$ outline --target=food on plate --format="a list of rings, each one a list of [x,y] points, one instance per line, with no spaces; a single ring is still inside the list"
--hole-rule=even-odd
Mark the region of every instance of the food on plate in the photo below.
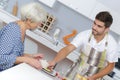
[[[42,60],[44,59],[40,60],[42,67],[42,68],[47,69],[48,65],[49,65],[47,61],[48,60]]]

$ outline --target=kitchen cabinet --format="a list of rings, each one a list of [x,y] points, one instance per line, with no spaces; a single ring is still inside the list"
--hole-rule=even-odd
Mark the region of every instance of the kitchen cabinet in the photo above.
[[[89,17],[90,14],[93,8],[94,8],[97,1],[95,0],[89,0],[91,1],[85,0],[58,0],[58,1],[68,7],[81,14],[84,16]]]
[[[47,6],[52,8],[56,0],[37,0],[39,1],[46,5],[47,5]]]

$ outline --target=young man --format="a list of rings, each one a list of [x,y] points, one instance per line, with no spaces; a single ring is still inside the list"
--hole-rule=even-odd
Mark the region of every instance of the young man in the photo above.
[[[108,13],[110,12],[103,11],[105,12],[101,12],[96,15],[92,28],[92,30],[90,30],[84,31],[80,33],[75,37],[71,43],[59,51],[57,55],[50,63],[49,67],[51,67],[55,65],[55,64],[63,59],[74,50],[78,47],[80,47],[80,65],[77,71],[78,71],[78,73],[83,75],[86,76],[87,80],[95,80],[100,78],[111,72],[113,70],[115,63],[118,59],[118,55],[116,50],[117,46],[117,44],[113,37],[108,33],[109,31],[110,25],[112,24],[113,20],[112,16]]]

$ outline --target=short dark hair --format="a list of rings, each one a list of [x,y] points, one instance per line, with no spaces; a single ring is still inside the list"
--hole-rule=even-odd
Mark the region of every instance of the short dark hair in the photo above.
[[[113,21],[113,19],[110,13],[106,11],[102,11],[104,12],[100,12],[96,15],[95,19],[99,20],[105,23],[105,25],[103,25],[107,28],[110,27]]]

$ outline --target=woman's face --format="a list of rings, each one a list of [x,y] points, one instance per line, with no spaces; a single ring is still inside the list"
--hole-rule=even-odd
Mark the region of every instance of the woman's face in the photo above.
[[[31,30],[35,29],[36,28],[42,24],[40,23],[31,22],[30,25],[29,25]]]
[[[39,23],[33,22],[29,20],[27,22],[28,29],[31,29],[32,30],[36,28],[41,25],[40,21]]]

